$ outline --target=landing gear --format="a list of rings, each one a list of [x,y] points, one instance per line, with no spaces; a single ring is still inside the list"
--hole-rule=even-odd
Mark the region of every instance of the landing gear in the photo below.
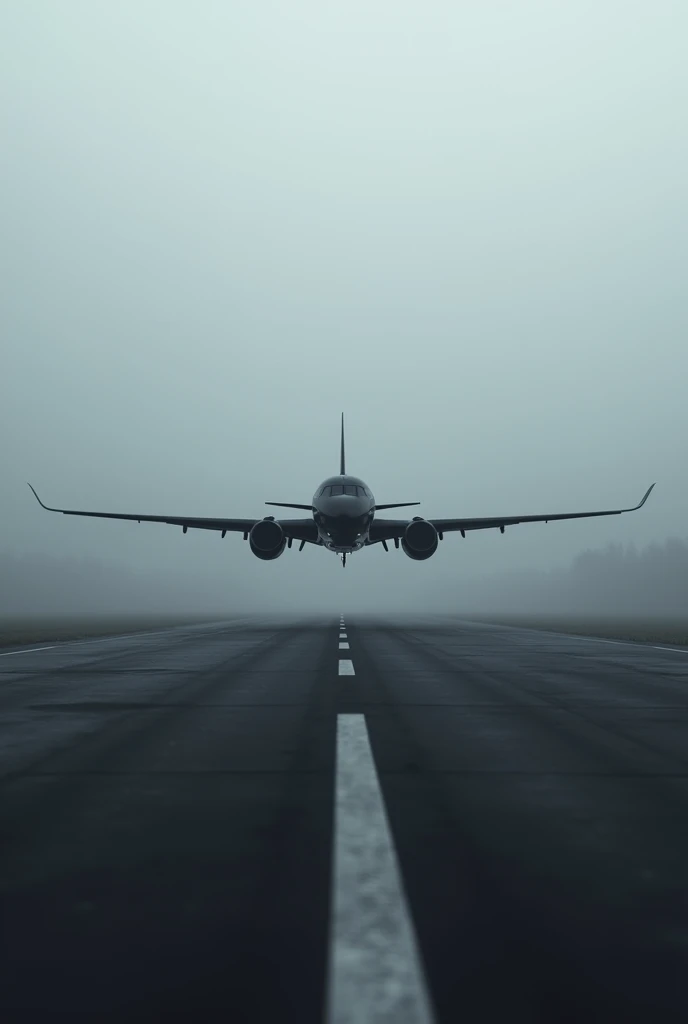
[[[346,567],[346,553],[343,553],[341,557],[342,557],[342,566],[345,567]]]

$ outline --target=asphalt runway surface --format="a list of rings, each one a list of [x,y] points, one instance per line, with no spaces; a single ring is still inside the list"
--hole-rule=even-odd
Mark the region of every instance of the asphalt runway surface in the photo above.
[[[0,1017],[3,1021],[90,1015],[95,1019],[345,1022],[687,1021],[688,1012],[688,650],[596,640],[530,630],[459,622],[376,621],[355,617],[285,622],[238,620],[97,640],[48,644],[0,652],[1,886]]]

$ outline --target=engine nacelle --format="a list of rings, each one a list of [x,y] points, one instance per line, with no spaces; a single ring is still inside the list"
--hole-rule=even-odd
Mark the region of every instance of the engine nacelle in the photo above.
[[[402,549],[409,558],[416,560],[424,560],[430,557],[436,552],[439,540],[437,531],[431,522],[421,519],[414,519],[407,527],[401,541]]]
[[[286,538],[280,525],[272,519],[263,519],[255,524],[249,533],[249,542],[252,553],[257,557],[263,560],[272,560],[278,557],[283,553],[286,543]]]

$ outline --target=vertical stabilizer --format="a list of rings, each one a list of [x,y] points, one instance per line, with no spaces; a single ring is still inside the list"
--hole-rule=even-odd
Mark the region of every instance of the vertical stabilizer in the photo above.
[[[340,460],[340,474],[344,475],[346,471],[345,466],[345,449],[344,426],[344,415],[342,412],[341,423],[341,437]]]

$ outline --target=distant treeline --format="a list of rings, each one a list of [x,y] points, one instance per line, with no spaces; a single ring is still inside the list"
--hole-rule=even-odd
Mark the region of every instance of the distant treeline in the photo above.
[[[688,540],[672,539],[640,549],[619,544],[580,553],[569,566],[547,571],[525,571],[480,578],[440,592],[436,584],[425,597],[407,590],[404,611],[418,608],[444,610],[451,604],[462,613],[502,612],[512,614],[626,615],[688,617]],[[187,577],[171,569],[161,572],[138,572],[118,564],[87,557],[57,557],[45,554],[17,554],[0,551],[0,617],[127,613],[197,613],[233,611],[250,606],[252,595],[244,584],[201,570]],[[384,578],[378,578],[381,588],[374,610],[397,610],[403,605],[399,594],[384,589]],[[283,601],[293,611],[293,602],[278,589],[269,591],[272,611],[280,609]],[[362,608],[367,607],[364,582],[358,595]]]
[[[603,549],[585,551],[577,556],[570,566],[546,572],[523,572],[498,576],[476,582],[473,592],[461,596],[462,607],[493,611],[611,615],[675,616],[688,615],[688,542],[680,539],[670,539],[663,543],[654,543],[641,550],[632,545],[612,544]]]
[[[216,610],[222,601],[213,602],[211,596],[205,593],[200,583],[150,574],[137,573],[121,566],[86,557],[56,557],[44,554],[16,554],[0,551],[0,615],[7,617],[21,616],[82,615],[87,614],[180,612]]]

